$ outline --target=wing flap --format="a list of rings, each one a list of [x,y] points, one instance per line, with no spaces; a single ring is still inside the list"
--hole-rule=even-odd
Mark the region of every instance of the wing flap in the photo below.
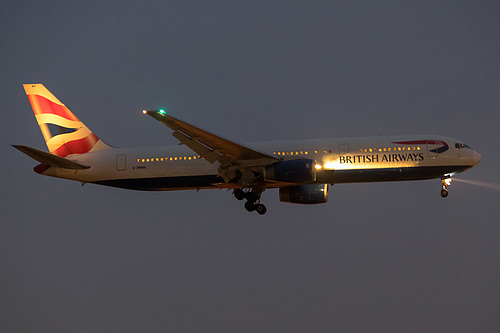
[[[61,157],[23,145],[11,145],[15,148],[29,156],[44,165],[62,168],[67,169],[87,169],[91,167],[89,167],[72,161],[65,158]]]
[[[210,163],[214,163],[221,156],[215,152],[199,142],[198,140],[194,139],[183,133],[178,131],[174,131],[172,135],[181,142],[180,143],[185,145],[191,149]]]

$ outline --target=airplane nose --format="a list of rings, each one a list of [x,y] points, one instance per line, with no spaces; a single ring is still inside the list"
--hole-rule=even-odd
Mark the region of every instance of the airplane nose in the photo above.
[[[480,163],[482,158],[480,154],[475,151],[473,153],[473,165],[476,165]]]

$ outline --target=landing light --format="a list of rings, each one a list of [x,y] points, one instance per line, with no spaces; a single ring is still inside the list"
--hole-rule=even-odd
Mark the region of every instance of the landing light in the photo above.
[[[448,186],[451,184],[452,179],[451,178],[447,178],[443,181],[447,187]]]
[[[319,170],[323,167],[319,164],[316,164],[315,167],[316,170]]]

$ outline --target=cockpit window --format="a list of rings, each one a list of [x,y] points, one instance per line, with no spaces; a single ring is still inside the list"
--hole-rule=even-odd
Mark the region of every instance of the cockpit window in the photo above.
[[[461,143],[456,143],[455,146],[455,148],[460,149],[471,149],[468,145]]]

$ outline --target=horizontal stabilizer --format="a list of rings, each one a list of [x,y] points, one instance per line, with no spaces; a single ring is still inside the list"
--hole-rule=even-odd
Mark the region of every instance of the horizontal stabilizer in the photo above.
[[[91,167],[89,167],[72,161],[65,158],[32,148],[27,146],[21,145],[11,145],[15,148],[29,156],[39,162],[45,165],[61,168],[70,169],[87,169]]]

